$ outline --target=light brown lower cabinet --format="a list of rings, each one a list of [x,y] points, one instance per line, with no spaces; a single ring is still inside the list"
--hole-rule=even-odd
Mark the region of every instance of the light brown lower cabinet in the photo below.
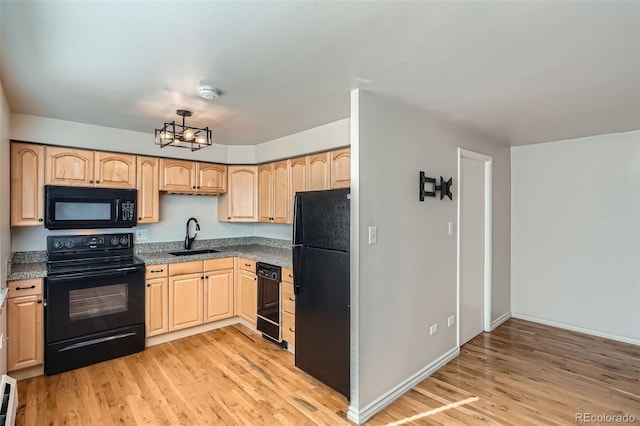
[[[7,326],[8,330],[7,351],[7,370],[12,371],[35,366],[42,364],[44,360],[43,350],[44,346],[43,328],[43,279],[32,279],[30,280],[13,281],[9,283],[9,292],[7,302]]]
[[[234,262],[234,258],[224,258],[222,259],[213,259],[204,261],[204,320],[205,323],[221,320],[235,316],[234,300]]]
[[[293,272],[291,268],[282,268],[282,285],[281,290],[282,330],[282,339],[286,341],[291,345],[295,345],[295,300],[293,276]]]
[[[146,282],[145,319],[146,337],[151,337],[169,332],[168,300],[169,296],[168,289],[168,277],[164,277],[147,279]]]
[[[255,271],[255,262],[243,259],[239,259],[238,276],[238,315],[246,320],[253,325],[257,325],[257,277]],[[243,267],[243,265],[251,265],[249,266]]]
[[[203,324],[203,277],[202,272],[188,274],[169,277],[169,331],[175,331]]]

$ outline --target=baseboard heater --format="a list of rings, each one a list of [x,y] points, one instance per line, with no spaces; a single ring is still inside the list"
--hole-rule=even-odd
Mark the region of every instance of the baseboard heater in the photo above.
[[[0,381],[0,392],[2,392],[2,403],[0,407],[0,426],[6,426],[8,425],[13,426],[15,422],[18,405],[18,392],[16,380],[11,377],[3,374]]]

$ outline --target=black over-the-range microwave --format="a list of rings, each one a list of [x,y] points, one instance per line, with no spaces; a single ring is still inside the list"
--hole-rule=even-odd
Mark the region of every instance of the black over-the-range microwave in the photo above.
[[[46,185],[45,190],[45,229],[82,229],[105,228],[124,228],[136,226],[137,221],[137,189],[124,189],[56,186]]]

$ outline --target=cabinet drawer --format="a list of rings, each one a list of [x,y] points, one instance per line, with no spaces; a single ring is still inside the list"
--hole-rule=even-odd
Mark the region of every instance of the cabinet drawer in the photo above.
[[[282,282],[282,308],[283,312],[286,312],[291,314],[295,314],[295,294],[294,296],[292,285],[289,283]]]
[[[282,339],[290,343],[295,345],[295,316],[285,312],[283,312],[282,315],[283,326],[282,331]]]
[[[234,262],[232,257],[226,258],[212,259],[204,260],[204,271],[209,271],[229,269],[233,269]]]
[[[282,281],[285,282],[293,283],[293,270],[290,268],[283,267],[282,270]]]
[[[158,264],[156,265],[147,265],[145,268],[145,278],[148,279],[160,277],[164,277],[168,276],[168,264]]]
[[[202,268],[203,264],[201,260],[197,261],[185,262],[173,263],[169,264],[169,275],[172,276],[188,274],[197,273],[202,273],[203,269]]]
[[[252,260],[242,258],[238,258],[238,265],[239,269],[241,269],[255,273],[256,273],[256,262]]]
[[[43,294],[43,281],[40,277],[36,279],[20,280],[16,281],[12,281],[8,283],[8,289],[9,287],[7,298],[9,298],[25,296]]]

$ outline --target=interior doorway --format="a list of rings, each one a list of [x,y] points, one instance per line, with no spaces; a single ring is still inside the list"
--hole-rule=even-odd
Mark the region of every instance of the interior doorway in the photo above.
[[[492,196],[491,192],[492,180],[492,157],[459,148],[458,153],[458,254],[457,258],[458,304],[458,347],[484,331],[491,331],[491,240]]]

